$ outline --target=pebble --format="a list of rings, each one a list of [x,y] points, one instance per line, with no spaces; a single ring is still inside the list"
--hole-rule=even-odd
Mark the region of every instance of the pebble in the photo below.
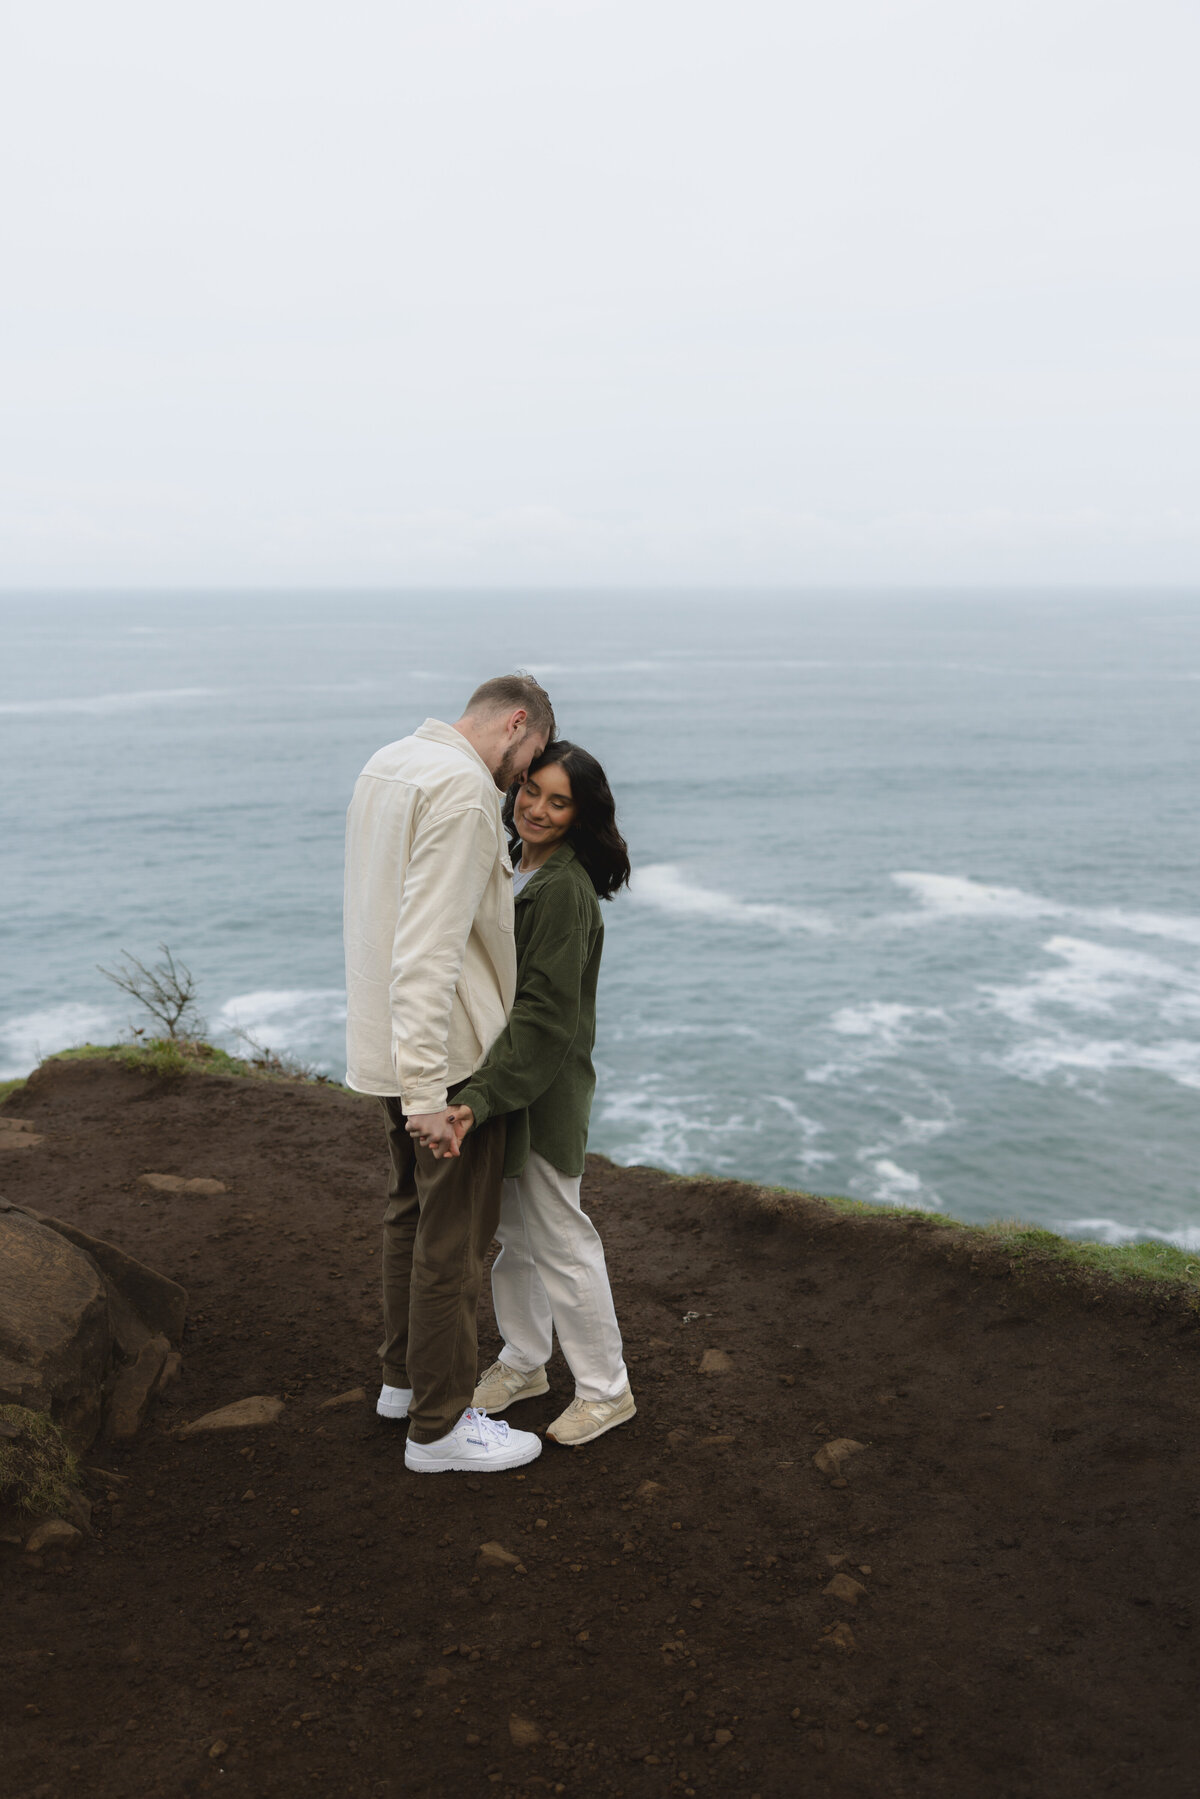
[[[534,1721],[514,1714],[509,1717],[508,1725],[510,1740],[515,1748],[528,1748],[536,1745],[542,1741],[542,1732]]]
[[[25,1542],[25,1554],[30,1555],[40,1555],[47,1551],[54,1550],[72,1551],[83,1541],[81,1529],[63,1519],[53,1518],[43,1521],[35,1527]]]
[[[704,1351],[698,1366],[698,1372],[703,1375],[707,1375],[727,1372],[731,1370],[733,1365],[731,1358],[725,1350],[718,1348],[711,1348]]]
[[[479,1546],[476,1561],[476,1568],[480,1570],[514,1568],[521,1566],[521,1558],[496,1541],[489,1541]]]
[[[364,1404],[366,1400],[366,1393],[364,1388],[359,1386],[334,1397],[322,1401],[318,1409],[329,1410]]]
[[[214,1410],[181,1427],[175,1434],[182,1439],[203,1433],[254,1427],[274,1423],[285,1408],[283,1400],[276,1396],[257,1395],[245,1398]]]
[[[859,1598],[867,1593],[867,1589],[859,1582],[847,1575],[839,1572],[835,1574],[823,1590],[824,1594],[850,1605],[857,1605]]]
[[[820,1472],[836,1476],[841,1475],[844,1466],[850,1459],[864,1450],[866,1446],[857,1440],[846,1438],[836,1438],[822,1445],[813,1458],[813,1463]]]

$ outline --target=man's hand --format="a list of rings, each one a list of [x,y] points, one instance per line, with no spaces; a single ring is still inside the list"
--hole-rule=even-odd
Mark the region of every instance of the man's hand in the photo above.
[[[446,1108],[441,1111],[428,1114],[416,1114],[408,1117],[406,1123],[407,1133],[430,1150],[436,1159],[460,1156],[459,1145],[463,1132],[457,1129],[454,1114],[457,1110],[469,1112],[469,1108]]]

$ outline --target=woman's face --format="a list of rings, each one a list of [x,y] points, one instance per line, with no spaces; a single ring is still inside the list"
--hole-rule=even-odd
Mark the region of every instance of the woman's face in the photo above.
[[[554,848],[566,835],[576,816],[577,809],[572,797],[569,777],[561,764],[553,763],[528,774],[516,797],[514,805],[514,821],[517,832],[523,843],[538,849]]]

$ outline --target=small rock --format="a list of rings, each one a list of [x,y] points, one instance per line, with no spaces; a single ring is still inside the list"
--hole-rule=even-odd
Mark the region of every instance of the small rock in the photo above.
[[[216,1760],[227,1753],[229,1745],[224,1739],[218,1739],[212,1743],[209,1749],[208,1754],[209,1759]]]
[[[711,1747],[718,1750],[726,1746],[733,1741],[733,1732],[726,1728],[715,1730]]]
[[[509,1717],[508,1725],[510,1740],[515,1748],[531,1748],[542,1741],[542,1731],[532,1720],[514,1714]]]
[[[497,1541],[489,1541],[479,1547],[476,1562],[477,1570],[514,1568],[520,1565],[522,1558],[507,1549]]]
[[[642,1481],[636,1491],[635,1498],[645,1501],[655,1499],[665,1491],[665,1487],[660,1483],[648,1479]]]
[[[206,1432],[220,1431],[266,1425],[276,1421],[284,1409],[284,1403],[279,1397],[260,1395],[245,1398],[208,1413],[179,1429],[175,1434],[181,1439]]]
[[[845,1464],[854,1456],[863,1451],[866,1446],[856,1440],[845,1438],[836,1438],[822,1445],[813,1459],[814,1465],[823,1473],[833,1476],[839,1476],[843,1473]]]
[[[39,1555],[52,1550],[72,1551],[83,1541],[83,1532],[74,1525],[61,1518],[52,1518],[43,1521],[35,1527],[25,1542],[25,1553],[29,1555]]]
[[[856,1605],[860,1597],[866,1594],[867,1590],[862,1584],[846,1574],[840,1572],[835,1574],[823,1590],[825,1594],[850,1605]]]
[[[689,1442],[689,1434],[686,1429],[676,1427],[667,1434],[666,1440],[668,1447],[675,1451],[685,1448]]]
[[[441,1687],[448,1686],[451,1682],[453,1677],[449,1668],[443,1664],[432,1669],[426,1677],[426,1685],[432,1687]]]
[[[730,1356],[725,1350],[717,1348],[711,1348],[704,1351],[698,1366],[698,1373],[705,1375],[722,1373],[730,1371],[733,1365]]]
[[[822,1640],[823,1645],[835,1648],[840,1651],[847,1652],[853,1652],[857,1645],[851,1629],[847,1623],[839,1621],[832,1626],[824,1634]]]
[[[331,1410],[365,1403],[366,1397],[365,1389],[360,1386],[321,1402],[319,1409],[324,1410]]]
[[[138,1177],[141,1183],[156,1191],[173,1194],[184,1193],[203,1195],[218,1195],[228,1191],[226,1185],[218,1180],[206,1177],[184,1177],[177,1175],[154,1173],[145,1173]]]

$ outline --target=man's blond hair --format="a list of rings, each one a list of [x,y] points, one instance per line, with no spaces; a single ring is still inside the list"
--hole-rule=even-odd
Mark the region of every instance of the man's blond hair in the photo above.
[[[546,691],[531,675],[519,673],[492,678],[482,683],[471,695],[463,716],[487,716],[522,708],[526,711],[528,728],[538,733],[546,733],[547,742],[553,740],[556,726],[552,705]]]

